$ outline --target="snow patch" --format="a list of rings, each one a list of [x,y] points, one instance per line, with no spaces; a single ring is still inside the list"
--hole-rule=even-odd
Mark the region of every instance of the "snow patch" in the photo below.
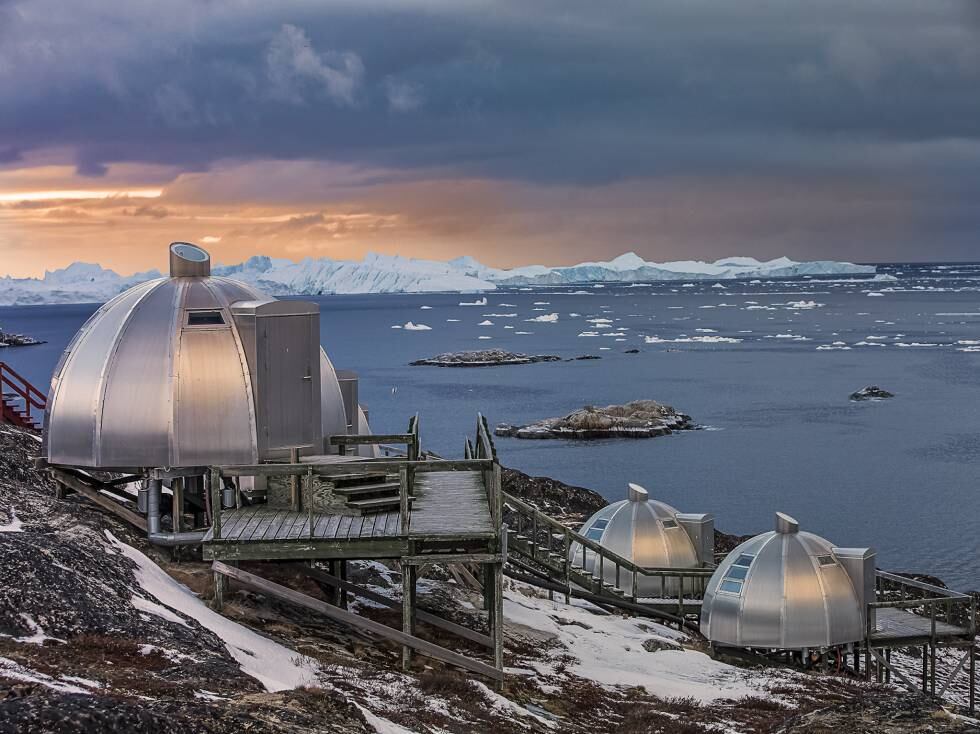
[[[224,617],[209,608],[186,587],[175,581],[140,551],[120,541],[108,531],[104,533],[116,551],[136,563],[136,579],[142,588],[166,607],[194,620],[223,640],[229,652],[245,673],[260,681],[270,693],[316,684],[319,668],[315,661]]]

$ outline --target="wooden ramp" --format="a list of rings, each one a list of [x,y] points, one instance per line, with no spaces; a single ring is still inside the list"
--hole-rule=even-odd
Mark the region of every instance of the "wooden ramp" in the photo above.
[[[478,471],[447,471],[443,472],[426,472],[418,474],[413,487],[414,503],[410,514],[409,537],[484,537],[494,535],[494,531],[483,473]]]

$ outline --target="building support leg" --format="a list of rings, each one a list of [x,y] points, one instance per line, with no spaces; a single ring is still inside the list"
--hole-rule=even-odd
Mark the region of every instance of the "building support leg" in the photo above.
[[[415,636],[415,626],[417,566],[408,564],[402,564],[403,598],[402,607],[403,615],[403,633]],[[402,650],[402,667],[405,672],[410,670],[412,649],[404,644]]]
[[[935,687],[936,681],[936,646],[934,642],[930,646],[930,666],[931,670],[930,681],[930,694],[934,696],[936,691]]]
[[[172,493],[172,524],[173,532],[178,533],[182,531],[182,519],[184,508],[184,478],[177,478],[173,480],[171,489]]]
[[[923,693],[928,693],[928,667],[929,663],[928,650],[928,645],[923,645],[922,652],[922,689]]]
[[[887,664],[885,670],[885,682],[890,684],[891,680],[891,648],[886,648],[885,653],[885,658]]]

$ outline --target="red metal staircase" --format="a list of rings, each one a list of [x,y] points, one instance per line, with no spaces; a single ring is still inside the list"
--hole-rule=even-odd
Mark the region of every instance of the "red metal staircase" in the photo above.
[[[38,429],[40,425],[40,419],[46,407],[47,396],[8,365],[0,360],[0,423],[9,423],[23,428]]]

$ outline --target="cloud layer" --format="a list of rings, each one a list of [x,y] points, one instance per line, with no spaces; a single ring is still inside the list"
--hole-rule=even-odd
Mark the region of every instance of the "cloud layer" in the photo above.
[[[655,257],[654,247],[693,248],[700,255],[724,254],[716,238],[747,252],[782,238],[791,254],[814,258],[860,239],[868,251],[844,253],[853,259],[968,258],[976,245],[980,160],[980,18],[968,1],[869,0],[861,3],[827,0],[804,4],[678,0],[608,4],[558,0],[537,2],[454,0],[252,4],[239,0],[148,2],[0,0],[0,186],[12,191],[58,167],[58,189],[129,182],[166,188],[165,197],[197,206],[257,206],[299,217],[325,212],[326,218],[369,212],[419,247],[451,247],[438,227],[462,233],[479,228],[418,193],[453,199],[454,181],[463,181],[458,198],[479,185],[489,201],[466,203],[492,231],[519,229],[502,247],[521,251],[530,241],[580,251],[591,237],[596,257],[628,246]],[[0,229],[0,249],[22,244],[34,225],[21,218]],[[148,219],[163,220],[180,209],[165,200],[146,208]],[[571,235],[561,223],[587,211],[594,215]],[[263,169],[273,177],[251,181],[242,178]],[[724,222],[722,230],[696,224],[701,219]],[[398,186],[407,198],[403,207],[392,196]]]

